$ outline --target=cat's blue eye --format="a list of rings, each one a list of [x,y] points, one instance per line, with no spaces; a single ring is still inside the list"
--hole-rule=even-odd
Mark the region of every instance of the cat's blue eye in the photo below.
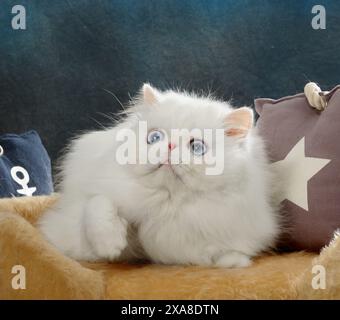
[[[190,149],[192,153],[196,156],[201,156],[205,154],[207,150],[207,148],[206,146],[202,140],[196,140],[194,139],[190,141]]]
[[[153,130],[149,132],[147,138],[147,143],[149,144],[153,144],[160,141],[164,139],[164,133],[161,131],[157,130]]]

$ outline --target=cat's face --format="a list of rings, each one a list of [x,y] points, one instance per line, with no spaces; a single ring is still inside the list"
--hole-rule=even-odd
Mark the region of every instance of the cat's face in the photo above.
[[[148,85],[144,85],[141,97],[136,104],[134,112],[138,115],[139,122],[133,127],[138,138],[137,151],[137,164],[130,169],[138,179],[144,179],[157,186],[163,186],[180,184],[192,189],[203,190],[207,188],[223,186],[228,179],[233,179],[236,169],[240,164],[240,150],[244,149],[248,133],[253,124],[253,115],[251,109],[244,108],[233,110],[229,104],[209,99],[172,91],[161,92]],[[140,161],[139,149],[147,150],[148,158],[146,164]],[[141,122],[144,126],[141,131]]]

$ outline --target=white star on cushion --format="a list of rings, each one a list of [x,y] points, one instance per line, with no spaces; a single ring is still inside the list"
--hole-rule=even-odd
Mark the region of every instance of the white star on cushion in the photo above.
[[[305,157],[305,138],[303,137],[290,151],[285,158],[272,164],[272,165],[279,174],[286,186],[285,190],[281,194],[280,202],[286,199],[294,203],[307,211],[308,211],[308,191],[307,184],[309,180],[328,164],[332,160],[328,159],[309,157]]]

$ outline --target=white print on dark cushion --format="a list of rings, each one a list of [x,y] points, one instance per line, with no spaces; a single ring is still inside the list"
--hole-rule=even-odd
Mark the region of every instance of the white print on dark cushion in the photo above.
[[[27,170],[22,167],[18,166],[16,166],[11,169],[11,175],[14,181],[23,187],[21,188],[23,189],[18,189],[16,190],[19,194],[28,196],[32,196],[35,191],[36,191],[36,187],[28,187],[28,185],[30,178],[28,173]],[[21,173],[22,177],[17,175],[19,174],[17,173]]]
[[[304,209],[308,211],[308,195],[307,182],[330,162],[331,160],[327,159],[308,157],[305,156],[305,138],[303,137],[290,151],[285,158],[272,164],[282,179],[285,186],[287,186],[281,194],[281,201],[286,199],[294,203]]]

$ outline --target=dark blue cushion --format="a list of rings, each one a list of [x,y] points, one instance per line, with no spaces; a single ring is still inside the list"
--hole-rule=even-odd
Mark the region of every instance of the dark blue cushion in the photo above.
[[[53,192],[53,187],[51,173],[51,164],[50,159],[45,149],[37,132],[33,130],[20,135],[14,134],[5,134],[0,136],[0,197],[47,195]]]

